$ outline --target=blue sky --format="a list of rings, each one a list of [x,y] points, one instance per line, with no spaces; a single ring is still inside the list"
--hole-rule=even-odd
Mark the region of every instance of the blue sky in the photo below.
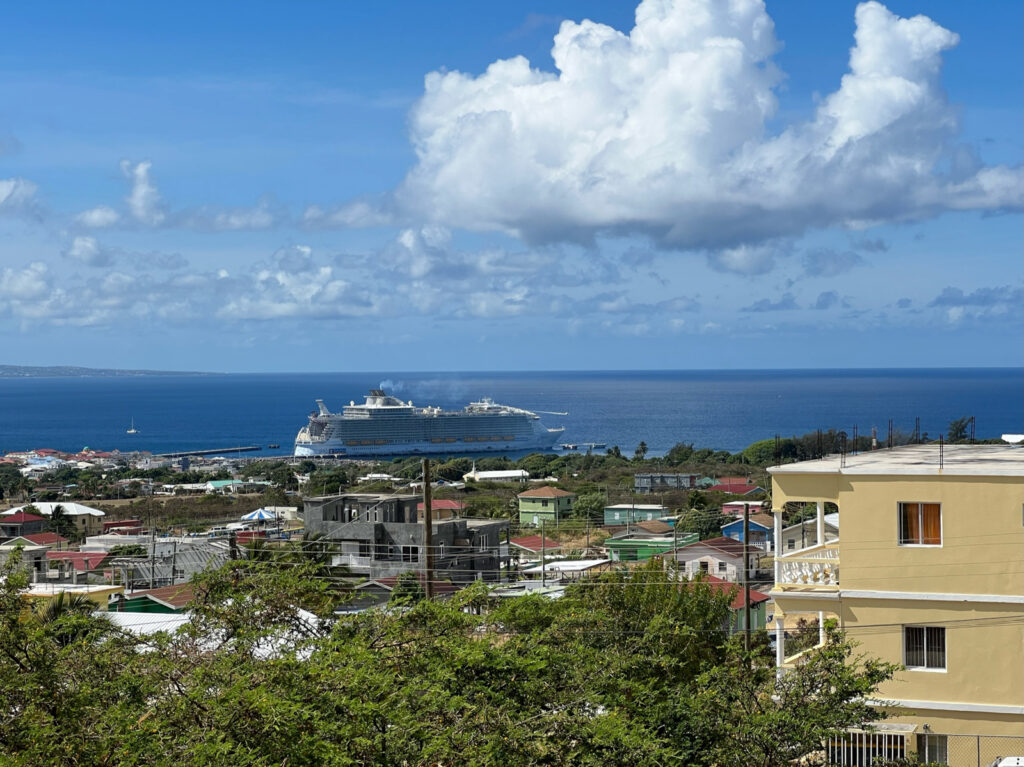
[[[701,368],[1021,365],[1024,361],[1021,3],[776,3],[663,0],[639,5],[597,2],[393,4],[249,3],[244,10],[221,4],[25,4],[5,10],[5,45],[0,52],[0,310],[6,363],[237,371]]]

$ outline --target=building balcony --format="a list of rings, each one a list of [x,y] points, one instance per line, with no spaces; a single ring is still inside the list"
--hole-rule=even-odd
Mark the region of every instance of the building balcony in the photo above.
[[[839,590],[839,543],[837,539],[822,545],[812,546],[776,558],[776,590]]]

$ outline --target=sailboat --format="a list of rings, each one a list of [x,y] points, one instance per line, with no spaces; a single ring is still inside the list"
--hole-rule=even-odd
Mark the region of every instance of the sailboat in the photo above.
[[[132,416],[129,429],[126,430],[126,434],[136,434],[140,432],[134,426],[134,421]]]

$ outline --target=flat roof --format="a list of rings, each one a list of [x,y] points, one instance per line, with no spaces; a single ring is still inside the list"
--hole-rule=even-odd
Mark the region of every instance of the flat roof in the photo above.
[[[89,594],[93,593],[114,592],[122,593],[124,589],[122,585],[98,584],[45,583],[33,583],[22,594],[32,597],[41,596],[55,596],[63,592]]]
[[[642,511],[650,511],[667,510],[667,507],[659,504],[637,504],[622,503],[608,506],[604,509],[612,509],[623,510],[630,509]]]
[[[1024,448],[1008,445],[981,445],[947,444],[942,447],[942,466],[940,470],[940,446],[936,443],[930,443],[869,451],[843,457],[837,454],[820,459],[771,467],[767,470],[772,474],[814,474],[940,476],[1005,476],[1024,477]]]
[[[591,560],[565,560],[553,562],[547,562],[544,566],[539,565],[522,571],[526,574],[539,574],[544,570],[549,573],[566,572],[580,572],[610,563],[609,559],[593,559]]]

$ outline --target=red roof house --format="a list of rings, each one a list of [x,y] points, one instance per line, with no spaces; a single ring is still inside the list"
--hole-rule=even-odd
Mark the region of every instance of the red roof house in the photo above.
[[[543,538],[539,535],[533,535],[516,538],[509,541],[510,545],[534,554],[539,554],[542,549],[546,552],[558,551],[561,547],[558,543],[550,539]]]
[[[78,572],[91,572],[99,569],[108,556],[107,552],[54,551],[47,551],[46,556],[47,560],[52,561],[54,560],[69,564]]]
[[[402,576],[388,576],[367,581],[357,586],[357,590],[370,590],[381,591],[389,593],[393,591]],[[435,596],[448,595],[457,591],[458,587],[448,581],[434,580],[432,583]],[[414,574],[422,586],[425,590],[427,582],[423,571],[415,571]]]
[[[0,539],[14,537],[42,532],[46,522],[45,517],[21,511],[10,514],[0,515]]]
[[[735,590],[736,594],[730,605],[730,609],[737,610],[744,608],[744,589],[735,583],[729,582],[712,575],[704,576],[704,581],[708,583],[715,592],[722,593],[729,593]],[[750,605],[754,606],[770,600],[770,596],[762,592],[752,589],[750,590]]]
[[[459,501],[450,499],[432,499],[431,506],[433,519],[449,519],[457,516],[463,511],[465,504]],[[424,509],[424,504],[420,502],[416,510],[421,513]]]
[[[26,522],[41,522],[46,521],[44,517],[22,511],[19,511],[12,514],[4,515],[2,519],[3,523],[16,524],[20,524]]]
[[[44,532],[40,533],[19,536],[20,538],[30,542],[32,545],[62,545],[68,543],[67,539],[54,532]]]

